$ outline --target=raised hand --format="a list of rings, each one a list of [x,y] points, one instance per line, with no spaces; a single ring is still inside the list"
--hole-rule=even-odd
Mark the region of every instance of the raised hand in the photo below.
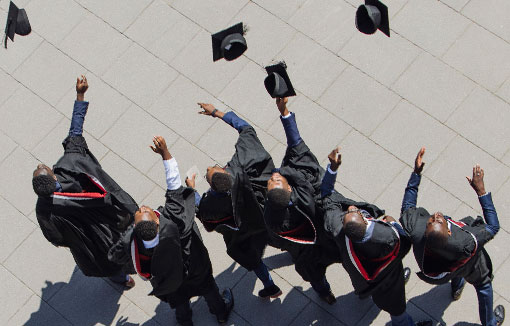
[[[154,136],[153,139],[154,146],[151,145],[150,147],[152,150],[154,152],[161,155],[163,159],[164,160],[168,160],[172,158],[172,157],[167,147],[165,139],[161,136]]]
[[[484,170],[479,166],[481,165],[477,164],[473,167],[473,174],[471,179],[467,175],[466,178],[473,189],[474,189],[478,196],[483,196],[486,192],[485,190],[483,176],[484,178]]]
[[[77,78],[76,86],[77,98],[76,100],[79,101],[84,101],[84,95],[88,88],[88,83],[86,77],[83,75],[81,75],[81,79],[79,78]]]
[[[422,147],[418,153],[415,160],[414,171],[416,174],[420,175],[423,170],[425,164],[423,161],[423,157],[425,153],[426,148],[424,147]]]
[[[386,215],[386,217],[385,215],[382,219],[383,221],[388,223],[392,222],[396,222],[396,220],[391,216]]]
[[[192,177],[190,178],[186,177],[185,182],[185,183],[187,186],[192,188],[195,189],[195,185],[196,173],[193,173]]]
[[[215,117],[222,118],[224,114],[224,112],[217,110],[213,104],[205,103],[197,103],[201,108],[204,111],[200,111],[197,113],[204,115],[212,116]]]
[[[279,111],[282,116],[285,116],[289,114],[289,112],[287,108],[288,98],[286,97],[284,98],[276,98],[276,104]]]
[[[334,171],[336,171],[341,164],[341,158],[340,147],[338,147],[332,150],[332,151],[328,156],[328,158],[330,162],[330,169]]]

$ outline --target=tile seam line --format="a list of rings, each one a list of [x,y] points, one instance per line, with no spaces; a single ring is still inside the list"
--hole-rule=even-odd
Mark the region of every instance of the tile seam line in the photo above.
[[[13,254],[36,230],[40,229],[39,226],[34,224],[29,218],[25,216],[34,226],[34,229],[29,233],[23,239],[9,254],[1,263],[4,268],[8,269],[6,266],[6,262]],[[26,285],[27,287],[29,286],[24,283],[22,284]]]

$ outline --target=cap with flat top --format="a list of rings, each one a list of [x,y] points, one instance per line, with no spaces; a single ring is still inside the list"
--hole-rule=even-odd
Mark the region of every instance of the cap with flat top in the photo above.
[[[365,0],[365,4],[359,6],[356,12],[356,18],[355,20],[357,29],[361,32],[365,34],[374,34],[378,29],[389,37],[390,37],[389,19],[387,6],[381,2],[377,0]]]
[[[228,61],[232,61],[240,56],[246,51],[247,47],[246,39],[244,37],[244,30],[242,22],[241,22],[224,30],[212,35],[213,62],[223,58]]]
[[[15,34],[21,35],[23,36],[27,35],[31,32],[31,28],[25,9],[20,9],[11,1],[10,3],[5,31],[5,36],[4,45],[7,49],[7,37],[13,41]]]
[[[279,62],[278,64],[270,66],[265,67],[266,71],[268,75],[264,81],[265,88],[272,98],[280,98],[292,96],[295,96],[296,94],[286,70],[287,66],[286,66],[285,62]]]

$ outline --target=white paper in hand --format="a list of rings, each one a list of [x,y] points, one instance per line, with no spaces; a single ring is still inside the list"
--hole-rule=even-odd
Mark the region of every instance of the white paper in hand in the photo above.
[[[195,165],[191,167],[186,173],[187,178],[192,179],[194,173],[195,175],[196,173],[195,183],[198,184],[201,180],[203,178],[200,178],[200,172],[197,166]]]

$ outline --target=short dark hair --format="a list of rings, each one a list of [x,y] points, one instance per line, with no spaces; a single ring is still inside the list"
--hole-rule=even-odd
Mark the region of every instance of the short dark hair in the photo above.
[[[47,197],[54,193],[56,190],[56,182],[54,178],[53,178],[49,175],[40,175],[33,177],[32,182],[33,188],[35,193],[39,196],[43,197]]]
[[[448,236],[441,232],[436,230],[425,231],[426,246],[427,248],[434,249],[443,249],[441,248],[447,247],[446,246],[448,242]]]
[[[141,221],[135,225],[134,231],[136,235],[136,236],[145,241],[148,241],[153,239],[157,236],[158,232],[158,225],[153,221],[149,221],[143,220],[145,221]]]
[[[364,223],[360,223],[352,221],[349,221],[343,226],[344,232],[347,237],[353,241],[360,241],[364,238],[366,229],[366,225]]]
[[[267,196],[268,201],[270,202],[271,206],[275,208],[280,209],[286,208],[289,204],[290,200],[290,195],[291,195],[290,191],[280,188],[275,188],[268,191]]]
[[[233,184],[231,176],[228,173],[224,172],[216,172],[212,175],[211,180],[211,187],[214,191],[221,192],[227,192],[231,189]]]

